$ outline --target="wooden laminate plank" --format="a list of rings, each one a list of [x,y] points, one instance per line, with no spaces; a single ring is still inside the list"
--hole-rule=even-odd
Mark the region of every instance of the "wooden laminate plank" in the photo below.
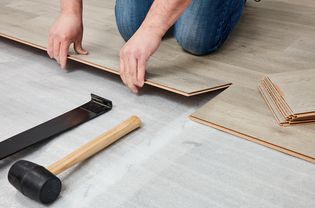
[[[315,81],[315,69],[309,69],[309,70],[281,73],[272,74],[264,77],[258,86],[269,107],[270,107],[274,115],[278,121],[280,125],[285,125],[303,123],[308,123],[314,121],[315,113],[315,87],[314,89]]]
[[[308,113],[302,114],[302,116],[288,119],[280,112],[280,109],[279,109],[267,90],[260,84],[258,87],[269,108],[279,124],[282,126],[287,126],[293,124],[295,125],[300,124],[314,122],[315,120],[315,118],[314,114]]]
[[[291,115],[292,115],[292,113],[287,105],[285,105],[285,102],[281,96],[275,93],[272,91],[277,89],[270,83],[268,83],[268,79],[262,81],[262,89],[263,87],[266,91],[266,92],[270,97],[270,99],[273,103],[273,105],[271,105],[274,109],[275,111],[279,111],[279,113],[281,113],[283,117],[282,122],[286,122],[288,117]]]
[[[285,125],[286,123],[285,118],[277,108],[275,102],[274,103],[270,95],[266,90],[265,88],[260,85],[258,87],[269,108],[279,124],[281,125]]]
[[[199,122],[240,137],[266,146],[291,155],[311,162],[315,163],[315,124],[309,124],[286,127],[279,126],[275,121],[265,102],[257,89],[251,89],[241,86],[233,85],[227,89],[215,98],[199,109],[191,115],[192,119]]]
[[[273,84],[277,87],[277,89],[281,90],[281,95],[290,108],[293,114],[301,114],[311,112],[315,112],[315,69],[311,69],[309,70],[298,71],[287,73],[280,73],[268,75],[268,77]]]
[[[151,58],[145,83],[154,86],[187,96],[195,95],[228,87],[231,83],[227,81],[218,79],[214,76],[205,76],[201,73],[195,73],[193,69],[198,68],[209,70],[207,65],[201,62],[194,62],[188,66],[181,62],[192,55],[183,52],[174,39],[164,40],[158,52]],[[113,73],[118,74],[119,49],[123,46],[124,42],[117,30],[114,14],[114,8],[115,0],[106,1],[96,0],[84,1],[84,18],[85,28],[84,45],[89,51],[89,55],[85,56],[74,54],[73,50],[70,51],[70,59],[96,67]],[[0,36],[8,38],[46,51],[48,31],[53,21],[57,16],[59,11],[59,1],[56,0],[52,1],[37,0],[30,2],[26,0],[17,0],[13,1],[0,1]]]

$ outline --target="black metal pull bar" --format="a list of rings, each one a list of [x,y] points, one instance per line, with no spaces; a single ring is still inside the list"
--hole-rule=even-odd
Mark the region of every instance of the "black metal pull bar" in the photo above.
[[[81,124],[94,118],[107,112],[112,109],[112,103],[111,101],[93,94],[91,94],[91,100],[85,104],[76,108],[57,117],[21,133],[1,142],[0,143],[0,160],[7,157],[28,147],[39,142],[49,139],[58,135]]]

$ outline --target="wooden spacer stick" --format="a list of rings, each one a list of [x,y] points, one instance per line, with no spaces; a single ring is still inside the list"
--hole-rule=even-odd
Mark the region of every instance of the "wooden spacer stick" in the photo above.
[[[83,161],[97,153],[101,150],[113,143],[122,137],[133,131],[141,126],[141,120],[136,116],[132,116],[115,127],[97,137],[93,140],[80,147],[76,150],[54,163],[50,165],[47,169],[51,172],[56,175],[73,166],[74,165]]]

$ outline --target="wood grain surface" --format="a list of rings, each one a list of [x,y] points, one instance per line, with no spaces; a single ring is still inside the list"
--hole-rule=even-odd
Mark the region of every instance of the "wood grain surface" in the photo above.
[[[277,88],[281,90],[283,98],[290,108],[293,114],[301,114],[311,112],[315,112],[315,69],[309,69],[311,70],[306,70],[287,73],[280,73],[268,75],[268,77],[272,83],[277,86]]]

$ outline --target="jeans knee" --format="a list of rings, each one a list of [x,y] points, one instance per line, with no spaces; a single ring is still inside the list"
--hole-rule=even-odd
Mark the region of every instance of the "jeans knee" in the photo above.
[[[244,0],[227,0],[225,1],[217,0],[210,1],[194,1],[178,20],[175,25],[175,31],[174,33],[178,43],[184,50],[196,55],[205,55],[217,51],[223,44],[239,20],[243,10]]]
[[[124,40],[127,41],[131,38],[136,31],[137,30],[137,26],[134,21],[131,24],[131,11],[123,4],[123,0],[116,0],[115,11],[116,24],[119,32]]]
[[[200,56],[207,55],[214,52],[220,47],[220,43],[214,39],[213,38],[205,37],[200,37],[200,35],[188,34],[182,35],[184,34],[176,34],[175,32],[175,37],[178,43],[183,49],[184,50],[194,55]]]
[[[147,12],[148,12],[153,0],[140,1],[138,0],[116,0],[115,11],[116,23],[119,31],[124,40],[127,41],[131,38],[141,25],[146,16]]]

